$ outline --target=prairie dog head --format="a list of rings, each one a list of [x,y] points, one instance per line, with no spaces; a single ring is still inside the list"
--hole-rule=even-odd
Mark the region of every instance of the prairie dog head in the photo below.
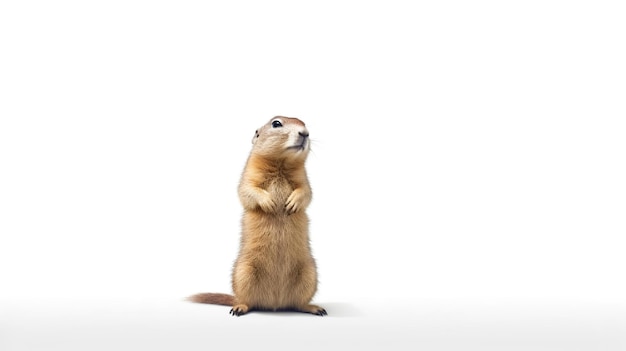
[[[297,118],[293,118],[281,116],[276,116],[267,123],[255,131],[255,134],[252,140],[253,146],[253,152],[265,156],[291,158],[305,158],[310,148],[309,132],[302,121]]]

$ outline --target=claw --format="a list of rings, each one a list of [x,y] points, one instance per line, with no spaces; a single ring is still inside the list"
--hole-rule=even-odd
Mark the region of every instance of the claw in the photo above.
[[[328,314],[327,313],[325,309],[321,309],[317,310],[315,314],[320,316],[324,316]]]
[[[232,307],[231,311],[233,316],[240,316],[245,314],[250,310],[248,306],[240,304],[241,305],[236,305]]]

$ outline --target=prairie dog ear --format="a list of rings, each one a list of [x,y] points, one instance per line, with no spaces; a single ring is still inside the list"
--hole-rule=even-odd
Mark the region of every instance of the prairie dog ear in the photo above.
[[[252,144],[254,144],[259,136],[259,131],[258,128],[255,132],[254,138],[253,136],[251,143],[252,141]]]

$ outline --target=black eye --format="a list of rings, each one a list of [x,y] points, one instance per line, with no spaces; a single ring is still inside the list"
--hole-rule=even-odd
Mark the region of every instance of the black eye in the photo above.
[[[272,126],[273,128],[277,128],[282,127],[282,123],[280,121],[276,120],[272,122]]]

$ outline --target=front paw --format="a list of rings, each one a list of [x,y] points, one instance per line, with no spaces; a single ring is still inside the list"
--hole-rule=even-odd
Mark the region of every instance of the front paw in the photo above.
[[[275,213],[276,211],[276,206],[277,208],[275,201],[268,195],[270,194],[264,194],[258,202],[259,206],[264,212],[269,213]]]
[[[286,213],[291,214],[302,211],[306,207],[307,203],[307,199],[305,195],[302,191],[298,190],[294,190],[290,195],[287,200],[284,206]]]

